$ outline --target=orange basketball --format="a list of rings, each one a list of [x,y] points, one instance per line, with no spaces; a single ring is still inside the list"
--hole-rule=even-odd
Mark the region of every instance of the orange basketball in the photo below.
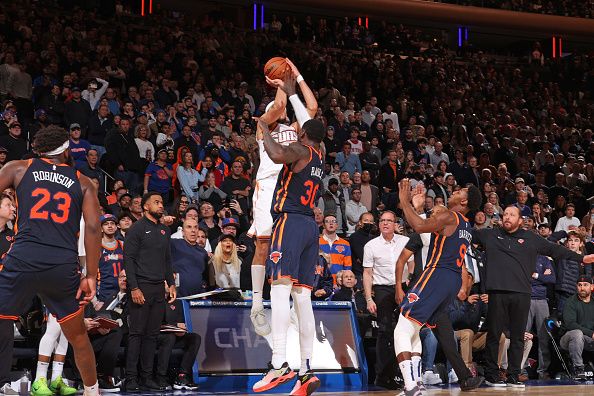
[[[286,72],[290,69],[286,62],[285,58],[279,57],[273,57],[265,64],[264,69],[264,73],[268,78],[273,79],[284,79]]]

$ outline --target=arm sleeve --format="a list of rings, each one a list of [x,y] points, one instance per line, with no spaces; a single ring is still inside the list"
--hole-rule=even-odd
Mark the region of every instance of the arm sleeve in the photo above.
[[[486,236],[487,232],[491,232],[489,231],[491,230],[485,229],[480,230],[474,229],[472,231],[472,243],[476,243],[486,247]]]
[[[134,227],[129,230],[126,239],[126,246],[124,250],[124,267],[126,271],[127,281],[130,290],[138,288],[137,273],[139,256],[141,247],[140,238],[140,232],[136,231],[138,227]]]
[[[562,239],[566,238],[567,236],[567,232],[563,230],[561,230],[551,234],[547,239],[548,240],[551,242],[558,242]]]
[[[205,186],[201,187],[199,194],[199,198],[204,200],[208,200],[214,190],[212,187],[208,188],[204,188],[204,187]]]
[[[300,126],[302,128],[305,122],[311,119],[305,107],[299,98],[297,94],[289,96],[289,100],[292,105],[295,112],[295,115]]]
[[[550,242],[543,238],[535,234],[531,237],[532,239],[532,246],[535,246],[539,254],[552,257],[557,260],[562,259],[566,259],[579,262],[580,264],[583,260],[583,255],[574,252],[561,245]]]

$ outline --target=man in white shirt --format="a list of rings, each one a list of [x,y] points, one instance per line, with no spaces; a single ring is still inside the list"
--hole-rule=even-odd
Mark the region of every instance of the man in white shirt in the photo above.
[[[349,237],[355,232],[355,228],[362,214],[367,213],[368,211],[367,207],[361,203],[361,195],[362,197],[361,187],[358,185],[354,185],[351,189],[351,199],[346,203],[346,207],[347,229],[346,236]]]
[[[445,153],[441,150],[443,150],[443,146],[442,142],[438,141],[437,141],[434,146],[434,152],[429,155],[431,165],[436,169],[439,162],[443,160],[449,165],[450,160],[448,154]]]
[[[566,207],[565,212],[566,216],[563,217],[558,220],[555,229],[555,233],[562,230],[568,232],[574,227],[576,228],[580,226],[581,224],[580,220],[574,216],[575,212],[575,208],[574,204],[569,203]]]
[[[389,389],[398,389],[394,379],[396,371],[396,360],[393,348],[390,344],[394,329],[392,321],[394,311],[397,307],[395,299],[395,264],[410,238],[396,234],[397,218],[393,212],[385,210],[380,217],[379,224],[381,235],[368,242],[364,248],[363,265],[364,269],[363,278],[364,290],[369,312],[376,315],[379,328],[376,343],[376,363],[375,368],[376,374],[375,385]],[[375,295],[372,299],[372,290]]]
[[[399,133],[400,133],[400,129],[398,116],[397,113],[394,113],[392,104],[387,104],[386,107],[386,111],[382,114],[383,116],[384,122],[388,120],[391,120],[393,124],[394,129]]]

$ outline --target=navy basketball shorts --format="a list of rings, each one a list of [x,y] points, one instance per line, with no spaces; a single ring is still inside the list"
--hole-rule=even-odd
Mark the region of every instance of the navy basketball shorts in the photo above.
[[[76,294],[80,285],[79,264],[54,265],[43,271],[27,272],[15,271],[19,266],[20,260],[7,256],[4,262],[4,266],[0,272],[0,319],[17,320],[31,305],[35,295],[39,295],[49,312],[57,318],[58,322],[62,323],[76,316],[83,308],[76,299]]]
[[[401,312],[403,316],[422,326],[435,327],[434,317],[439,312],[448,308],[453,298],[456,297],[462,284],[461,274],[450,269],[439,267],[427,267],[423,272],[419,279],[408,292],[401,306]]]
[[[319,228],[312,217],[300,214],[288,213],[282,213],[275,220],[273,227],[270,250],[266,263],[266,274],[271,282],[285,278],[290,280],[294,286],[300,286],[312,289],[315,275],[315,269],[318,261],[319,249]]]

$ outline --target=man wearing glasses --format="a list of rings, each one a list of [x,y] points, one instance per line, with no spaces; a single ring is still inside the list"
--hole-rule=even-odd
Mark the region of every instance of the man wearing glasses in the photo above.
[[[333,282],[335,287],[337,286],[336,281],[336,276],[340,270],[351,270],[352,266],[351,250],[350,243],[346,240],[339,237],[336,232],[338,227],[336,215],[332,214],[327,214],[324,218],[324,228],[322,234],[319,239],[319,249],[330,258],[328,265],[333,278]]]
[[[379,328],[376,343],[376,372],[375,385],[390,389],[399,389],[394,379],[396,372],[396,360],[393,346],[391,345],[394,328],[393,321],[394,311],[398,307],[395,300],[395,263],[410,239],[396,233],[398,224],[396,215],[391,211],[384,211],[380,217],[379,228],[381,235],[369,241],[364,247],[363,266],[364,270],[363,275],[364,290],[367,303],[367,308],[371,314],[376,315]]]

